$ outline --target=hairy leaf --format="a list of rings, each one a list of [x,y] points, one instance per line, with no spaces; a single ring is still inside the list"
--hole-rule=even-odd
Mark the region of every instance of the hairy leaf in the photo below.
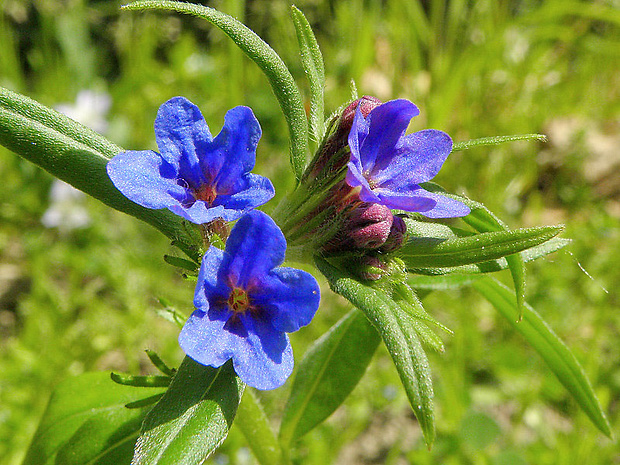
[[[381,339],[379,334],[360,310],[354,309],[341,318],[332,328],[314,343],[304,356],[299,365],[288,401],[285,408],[280,428],[280,439],[284,447],[288,447],[292,441],[300,438],[330,416],[346,399],[363,375]]]
[[[186,356],[166,393],[148,414],[143,424],[142,432],[137,442],[133,461],[134,465],[188,465],[203,462],[225,439],[231,426],[245,385],[236,377],[230,361],[218,369],[201,365]]]

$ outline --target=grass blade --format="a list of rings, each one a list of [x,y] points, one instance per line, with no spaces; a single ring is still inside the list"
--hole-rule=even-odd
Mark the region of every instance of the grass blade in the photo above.
[[[473,287],[481,293],[508,321],[513,328],[522,335],[541,357],[599,430],[611,439],[612,435],[609,423],[580,364],[568,348],[531,306],[525,303],[522,321],[517,321],[519,312],[514,303],[514,296],[510,290],[492,278],[486,277],[472,283]]]

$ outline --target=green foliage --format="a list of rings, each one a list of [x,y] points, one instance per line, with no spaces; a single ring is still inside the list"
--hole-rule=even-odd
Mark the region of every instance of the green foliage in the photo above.
[[[83,464],[87,463],[112,464],[119,460],[127,460],[133,453],[133,447],[143,420],[149,408],[141,408],[127,409],[126,405],[159,393],[163,393],[163,389],[157,388],[142,389],[120,385],[113,382],[107,373],[92,373],[73,378],[69,378],[57,387],[54,392],[27,454],[24,464]]]
[[[220,368],[204,367],[186,356],[174,377],[170,387],[145,418],[140,435],[137,439],[133,463],[142,465],[153,464],[191,464],[202,463],[225,439],[234,419],[245,385],[236,377],[230,361]],[[198,440],[188,440],[194,437]]]
[[[280,439],[285,449],[290,448],[291,444],[325,420],[342,404],[362,377],[381,340],[379,334],[360,311],[353,309],[308,349],[300,363],[283,416],[280,428]]]

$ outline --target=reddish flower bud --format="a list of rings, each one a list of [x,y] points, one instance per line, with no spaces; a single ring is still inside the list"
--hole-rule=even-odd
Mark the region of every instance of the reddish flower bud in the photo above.
[[[354,101],[347,106],[341,115],[337,120],[332,122],[331,129],[331,134],[326,135],[327,139],[309,166],[304,176],[304,180],[309,179],[324,178],[327,173],[334,173],[344,167],[349,160],[349,150],[344,150],[348,145],[348,138],[358,105],[363,116],[366,117],[374,107],[381,105],[381,101],[375,97],[369,96],[365,96]]]
[[[364,204],[352,212],[348,225],[345,226],[347,235],[355,248],[362,249],[372,249],[377,248],[383,245],[389,236],[392,226],[393,220],[393,216],[389,208],[379,204]]]
[[[388,237],[383,245],[381,246],[380,251],[386,253],[392,252],[400,248],[404,241],[406,236],[406,225],[403,219],[398,216],[394,216],[390,232]]]
[[[354,101],[346,107],[341,116],[338,125],[337,133],[344,133],[347,138],[351,129],[357,108],[359,107],[361,112],[364,117],[367,117],[371,110],[383,103],[378,98],[371,96],[364,96],[361,98]]]
[[[376,249],[382,246],[388,238],[392,228],[393,216],[389,208],[379,204],[363,203],[348,214],[349,216],[336,236],[325,245],[325,250],[331,252],[341,252],[355,250],[369,250]]]

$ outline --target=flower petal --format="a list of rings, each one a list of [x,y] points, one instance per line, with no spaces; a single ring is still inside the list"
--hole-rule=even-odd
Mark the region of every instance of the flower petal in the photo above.
[[[213,205],[215,207],[219,205],[225,205],[227,209],[238,211],[237,219],[245,212],[251,209],[267,203],[275,194],[275,190],[270,180],[265,177],[251,173],[248,173],[238,178],[235,184],[234,194],[230,195],[218,195]]]
[[[235,333],[228,331],[224,327],[228,321],[224,318],[209,318],[209,312],[196,309],[188,319],[182,329],[179,335],[179,344],[183,351],[191,358],[201,364],[214,367],[218,367],[222,365],[233,356],[239,345],[239,339],[243,338]]]
[[[452,149],[452,140],[445,132],[432,129],[427,129],[402,137],[396,148],[392,159],[388,165],[381,167],[376,164],[372,179],[380,185],[389,185],[416,184],[430,180],[438,173]]]
[[[201,169],[214,182],[218,195],[237,193],[236,185],[239,179],[254,168],[256,156],[256,149],[262,132],[258,121],[249,107],[239,106],[228,111],[225,117],[225,122],[223,128],[201,156]]]
[[[285,333],[276,330],[268,323],[259,318],[254,318],[246,314],[240,317],[247,332],[247,338],[238,338],[233,357],[233,365],[238,376],[247,384],[261,390],[275,389],[283,385],[292,372],[294,364],[293,353],[288,337]]]
[[[207,311],[210,307],[210,301],[214,301],[220,298],[226,299],[230,290],[225,281],[220,270],[224,255],[223,251],[215,247],[211,246],[204,255],[201,264],[194,296],[194,305],[198,310]]]
[[[430,218],[445,218],[462,217],[467,215],[471,212],[470,208],[463,203],[459,201],[437,193],[433,193],[422,189],[416,193],[418,195],[428,199],[434,200],[436,203],[432,209],[425,211],[420,211],[421,214]]]
[[[348,142],[351,152],[350,160],[361,170],[360,151],[360,147],[364,140],[367,136],[369,131],[369,122],[364,117],[359,106],[358,105],[348,138]]]
[[[436,203],[434,199],[428,198],[419,194],[423,189],[419,188],[418,190],[410,192],[399,193],[383,189],[376,189],[381,201],[380,203],[390,208],[412,212],[419,212],[423,214],[426,212],[431,210],[435,207]]]
[[[247,289],[248,285],[253,279],[264,275],[283,262],[285,257],[286,241],[280,229],[270,217],[264,213],[257,210],[253,210],[246,214],[235,224],[227,241],[224,256],[223,268],[225,273],[234,285]]]
[[[269,313],[271,322],[275,329],[286,332],[293,332],[310,323],[318,307],[320,299],[320,291],[317,281],[311,274],[301,270],[285,267],[281,267],[273,270],[258,282],[251,283],[253,290],[250,296],[252,304]]]
[[[148,208],[157,209],[169,207],[174,205],[178,205],[192,197],[185,188],[177,184],[175,167],[171,165],[155,152],[151,151],[126,151],[116,155],[107,163],[107,172],[115,187],[133,202]]]
[[[385,163],[385,160],[391,160],[394,154],[394,148],[406,130],[411,119],[419,114],[418,108],[410,101],[403,99],[397,99],[385,103],[375,108],[371,111],[366,119],[369,126],[369,133],[360,146],[360,158],[364,171],[373,172],[376,163],[381,165]],[[355,121],[352,130],[356,130]]]
[[[211,134],[202,114],[196,105],[183,97],[174,97],[160,106],[155,122],[155,133],[158,146],[163,158],[178,169],[179,176],[183,178],[191,188],[195,189],[206,183],[199,161],[201,154],[205,153],[212,139]]]

